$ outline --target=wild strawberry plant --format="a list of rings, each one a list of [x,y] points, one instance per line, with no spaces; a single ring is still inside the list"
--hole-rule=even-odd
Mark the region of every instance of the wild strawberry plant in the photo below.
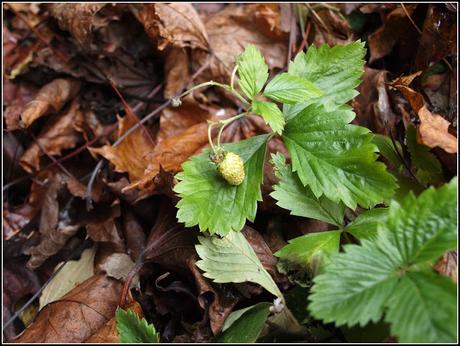
[[[255,46],[250,46],[239,56],[229,84],[222,84],[211,81],[198,85],[184,93],[181,97],[197,88],[211,85],[221,87],[239,97],[245,108],[244,112],[229,119],[209,123],[210,148],[195,156],[183,164],[183,171],[176,176],[179,182],[173,190],[180,196],[177,218],[188,227],[197,226],[204,234],[196,248],[201,260],[196,263],[206,276],[220,283],[255,282],[277,297],[273,306],[261,303],[230,315],[219,341],[248,342],[257,340],[267,317],[273,325],[289,325],[292,333],[302,333],[302,326],[287,308],[285,298],[241,232],[247,220],[254,221],[258,202],[262,199],[261,188],[267,143],[277,134],[281,137],[289,152],[291,164],[281,153],[272,154],[271,161],[279,181],[271,195],[280,207],[290,210],[291,214],[323,221],[335,226],[335,230],[309,234],[290,240],[289,244],[275,254],[279,259],[278,269],[299,285],[311,286],[308,309],[309,317],[341,325],[363,325],[383,319],[391,324],[391,333],[404,342],[452,341],[456,339],[456,286],[452,281],[435,273],[432,268],[434,263],[445,252],[456,247],[456,179],[438,189],[429,188],[418,196],[422,186],[409,182],[398,172],[403,165],[397,153],[401,145],[384,136],[372,134],[368,129],[350,124],[356,115],[346,103],[356,96],[363,70],[365,50],[363,43],[358,41],[347,45],[310,47],[306,53],[299,53],[289,65],[288,72],[280,73],[268,81],[268,68],[261,53]],[[250,114],[261,116],[272,129],[271,133],[228,144],[221,144],[221,134],[229,123]],[[439,163],[430,156],[430,165],[417,165],[426,184],[439,175]],[[408,145],[412,160],[431,155],[413,140],[413,133],[408,131]],[[390,173],[383,162],[377,161],[379,151],[397,170]],[[345,216],[348,209],[359,215],[350,222]],[[249,330],[243,318],[260,327]],[[219,128],[215,144],[212,137],[214,126]],[[352,238],[357,244],[341,245],[345,239],[349,243]],[[180,96],[171,103],[180,107]]]

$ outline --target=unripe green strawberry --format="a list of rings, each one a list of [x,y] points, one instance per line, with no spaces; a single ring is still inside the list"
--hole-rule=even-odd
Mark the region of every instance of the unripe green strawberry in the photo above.
[[[225,155],[223,160],[218,165],[218,170],[221,175],[229,184],[237,186],[241,184],[244,181],[245,177],[244,167],[244,163],[240,156],[234,153],[230,152]]]

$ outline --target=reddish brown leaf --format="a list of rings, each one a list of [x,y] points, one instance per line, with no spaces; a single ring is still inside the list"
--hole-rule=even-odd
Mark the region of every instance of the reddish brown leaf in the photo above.
[[[32,101],[26,104],[21,115],[21,120],[25,127],[29,126],[37,119],[49,113],[55,113],[61,110],[62,107],[70,100],[74,98],[80,89],[80,82],[72,79],[55,79],[40,89]]]
[[[49,120],[45,125],[43,129],[37,137],[37,142],[32,143],[22,156],[20,160],[21,166],[29,173],[40,169],[40,157],[46,154],[41,150],[43,149],[49,155],[59,155],[63,150],[73,148],[79,141],[81,137],[77,131],[80,130],[85,117],[79,108],[78,100],[74,100],[67,111],[63,114]]]
[[[189,78],[189,57],[186,50],[184,48],[176,47],[172,47],[167,53],[165,59],[164,71],[165,79],[164,98],[171,98],[175,96],[180,93],[187,83]]]
[[[113,317],[117,306],[118,300],[122,285],[120,281],[101,275],[95,275],[72,290],[59,300],[44,307],[40,312],[36,319],[14,342],[21,343],[79,343],[83,342],[98,331],[100,327]]]
[[[142,127],[140,127],[127,136],[118,146],[107,145],[100,148],[89,148],[94,153],[98,153],[108,160],[114,165],[117,172],[128,172],[131,181],[136,181],[142,178],[147,167],[151,152],[153,151],[154,146],[151,138],[146,129]],[[119,125],[118,134],[118,138],[139,121],[136,116],[131,110],[127,110],[124,118],[118,117]]]

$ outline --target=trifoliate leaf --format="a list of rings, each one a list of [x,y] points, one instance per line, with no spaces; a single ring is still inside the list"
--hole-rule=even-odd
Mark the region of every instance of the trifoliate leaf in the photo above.
[[[231,232],[222,238],[214,236],[208,237],[198,237],[200,244],[195,246],[197,253],[201,259],[195,263],[200,269],[204,271],[204,276],[211,279],[218,283],[231,283],[252,282],[260,285],[275,296],[282,297],[282,294],[268,272],[264,268],[253,249],[242,233],[238,232]]]
[[[269,102],[257,101],[253,101],[252,108],[253,112],[261,116],[265,121],[272,129],[275,133],[281,134],[283,130],[285,123],[284,117],[281,111],[275,103]]]
[[[381,155],[394,165],[397,171],[400,171],[404,164],[398,152],[402,154],[402,147],[398,140],[394,140],[394,144],[390,137],[385,136],[380,134],[374,134],[373,142],[378,148]]]
[[[222,332],[213,342],[228,343],[255,343],[261,333],[270,312],[270,308],[271,304],[266,302],[262,302],[247,308],[232,312],[227,318]]]
[[[310,46],[306,54],[301,52],[297,55],[294,61],[290,63],[288,70],[289,74],[303,78],[311,82],[324,92],[323,96],[295,105],[284,105],[283,112],[287,120],[292,118],[308,105],[314,102],[324,104],[328,110],[333,109],[340,105],[344,104],[356,96],[359,93],[354,89],[361,83],[360,78],[364,71],[364,62],[365,50],[363,42],[358,41],[345,45],[337,45],[331,48],[325,44],[318,48]]]
[[[455,335],[455,324],[445,324],[445,313],[454,318],[448,310],[439,310],[438,314],[431,315],[431,328],[425,329],[427,304],[437,304],[440,298],[435,296],[445,288],[433,289],[429,283],[420,284],[419,273],[412,274],[421,270],[431,273],[433,269],[425,264],[432,263],[444,252],[456,247],[456,194],[457,182],[456,178],[436,191],[432,188],[425,191],[417,198],[412,195],[408,196],[401,204],[395,202],[391,204],[387,221],[380,224],[377,238],[372,241],[364,239],[361,246],[355,245],[344,245],[345,252],[333,256],[325,271],[314,279],[309,310],[315,318],[330,322],[334,321],[338,326],[346,324],[350,326],[357,324],[364,325],[370,321],[376,322],[381,318],[385,307],[390,307],[388,319],[393,325],[394,331],[401,334],[405,342],[432,341],[433,329],[437,330],[438,335]],[[397,309],[398,302],[410,299],[411,305],[418,304],[426,305],[420,309]],[[408,328],[416,328],[419,336],[412,340],[413,332],[400,331],[405,324]],[[447,304],[456,305],[455,299],[447,298],[448,294],[442,294]],[[414,279],[417,283],[418,290],[408,289]],[[414,327],[417,321],[424,321],[418,327]],[[433,285],[438,285],[438,280],[430,280]]]
[[[416,174],[418,179],[427,184],[443,180],[442,179],[442,168],[440,163],[436,156],[430,152],[430,148],[424,145],[417,142],[416,135],[416,130],[414,126],[410,125],[406,131],[406,143],[411,157],[412,163],[416,166],[417,170]]]
[[[281,73],[272,79],[267,85],[264,91],[264,95],[278,102],[289,104],[299,103],[312,98],[316,98],[323,95],[323,91],[314,84],[306,79],[285,73]]]
[[[236,58],[236,63],[238,67],[239,85],[242,91],[251,99],[261,91],[268,77],[268,67],[265,62],[264,58],[256,46],[252,45],[246,47],[244,52]]]
[[[224,235],[231,231],[239,231],[243,228],[246,219],[253,221],[255,217],[257,208],[257,201],[261,201],[261,194],[260,185],[263,179],[263,166],[268,135],[261,135],[236,143],[223,145],[225,150],[238,154],[244,162],[245,179],[240,185],[236,186],[231,185],[222,178],[218,171],[216,165],[209,159],[209,150],[205,150],[200,154],[192,158],[183,164],[183,171],[175,176],[180,182],[174,187],[174,191],[179,194],[181,199],[177,205],[179,209],[177,215],[179,222],[184,222],[187,228],[197,225],[203,233],[207,230],[211,233],[216,233]]]
[[[297,173],[303,184],[310,187],[314,195],[318,198],[324,195],[334,202],[341,202],[354,210],[358,204],[367,209],[393,196],[396,186],[394,177],[387,172],[384,164],[376,161],[376,154],[377,148],[372,142],[373,137],[368,129],[350,124],[355,115],[349,106],[344,105],[333,111],[326,111],[324,107],[313,103],[287,123],[283,135],[284,141],[291,155],[293,168]]]
[[[291,268],[306,268],[311,277],[313,277],[320,273],[328,263],[331,255],[338,252],[339,248],[341,231],[339,230],[307,234],[290,240],[289,240],[288,244],[274,254],[279,257],[278,270],[282,273],[289,274]]]
[[[269,195],[277,201],[277,205],[291,211],[291,215],[299,216],[317,219],[340,227],[343,223],[345,207],[342,203],[336,203],[323,196],[317,199],[308,187],[303,186],[300,180],[296,174],[292,172],[291,165],[286,165],[283,154],[272,154],[272,161],[275,167],[275,173],[279,180],[278,184],[274,186],[274,191]]]
[[[346,226],[345,231],[353,235],[357,240],[367,239],[369,240],[377,238],[378,228],[379,224],[386,221],[388,217],[388,208],[376,208],[364,212],[359,215],[355,220]]]
[[[154,326],[148,323],[144,318],[140,319],[134,311],[130,310],[125,311],[125,310],[118,308],[116,311],[117,330],[119,337],[121,343],[159,343],[159,335],[156,331]]]
[[[431,272],[408,272],[401,280],[388,303],[389,308],[385,318],[386,321],[391,323],[391,331],[392,335],[398,335],[399,341],[403,343],[447,343],[455,341],[457,337],[456,331],[457,327],[456,294],[456,286],[451,279],[436,274]]]

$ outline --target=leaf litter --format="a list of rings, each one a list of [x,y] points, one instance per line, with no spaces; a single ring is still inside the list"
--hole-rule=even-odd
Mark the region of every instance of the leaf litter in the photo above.
[[[290,155],[280,136],[275,135],[266,146],[260,193],[259,211],[251,221],[245,221],[241,235],[253,250],[255,263],[272,279],[263,288],[255,283],[212,280],[214,267],[196,252],[196,244],[204,244],[197,227],[190,229],[177,221],[176,174],[184,171],[186,160],[208,148],[208,122],[227,120],[241,112],[242,102],[230,92],[207,86],[181,99],[181,107],[171,107],[166,102],[194,85],[211,80],[223,83],[231,81],[235,59],[251,44],[260,50],[267,64],[270,77],[289,69],[288,58],[311,46],[346,44],[362,39],[368,49],[359,95],[349,102],[358,116],[352,122],[385,136],[399,167],[389,165],[401,191],[421,191],[410,186],[442,185],[456,175],[457,127],[456,10],[444,4],[189,4],[20,4],[8,3],[3,7],[4,89],[4,196],[3,209],[4,273],[4,339],[15,342],[118,342],[116,308],[130,309],[154,325],[162,342],[212,342],[223,336],[232,340],[231,327],[245,342],[283,340],[313,342],[331,333],[330,341],[343,340],[343,327],[330,327],[312,319],[305,309],[299,321],[307,321],[309,332],[298,330],[287,310],[276,304],[268,311],[263,302],[273,303],[273,292],[285,293],[312,286],[299,272],[295,275],[298,285],[280,271],[280,260],[273,255],[291,239],[314,232],[332,230],[327,224],[289,214],[270,196],[278,179],[269,160],[270,154],[280,152],[290,161]],[[254,114],[231,122],[218,137],[224,143],[234,143],[271,132],[271,123]],[[447,251],[433,266],[438,272],[456,282],[457,251]],[[27,319],[20,309],[32,296],[31,309],[32,318]],[[243,316],[254,319],[257,334],[246,330]],[[410,330],[400,332],[401,326],[391,330],[404,340],[411,337]],[[420,276],[407,277],[400,284],[420,280]],[[357,216],[346,212],[346,223]],[[356,241],[343,236],[340,244]],[[318,301],[313,307],[326,315]],[[210,134],[215,141],[218,135],[216,127]],[[227,320],[233,323],[222,335]],[[94,209],[86,209],[89,200]],[[396,318],[390,310],[388,319]]]

